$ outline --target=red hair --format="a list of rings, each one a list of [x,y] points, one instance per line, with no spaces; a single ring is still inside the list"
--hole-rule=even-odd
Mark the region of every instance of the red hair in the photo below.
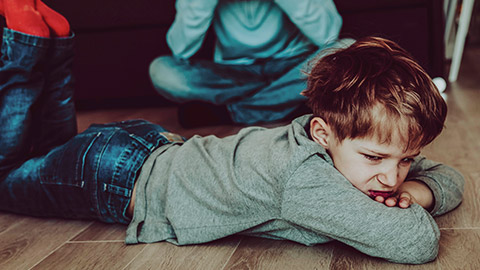
[[[332,129],[340,141],[346,138],[354,139],[358,137],[375,136],[384,142],[390,142],[394,133],[399,131],[408,148],[422,147],[426,145],[439,135],[443,128],[447,110],[446,104],[431,79],[421,66],[403,49],[393,41],[376,37],[368,37],[358,40],[349,47],[334,52],[319,59],[313,67],[307,79],[307,89],[301,93],[307,97],[307,104],[312,110],[315,116],[321,117]]]

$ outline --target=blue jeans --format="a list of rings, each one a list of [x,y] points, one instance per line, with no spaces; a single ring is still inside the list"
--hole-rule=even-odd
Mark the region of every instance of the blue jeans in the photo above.
[[[195,100],[227,105],[231,117],[234,122],[248,125],[265,122],[271,122],[281,120],[287,117],[305,102],[305,98],[300,93],[306,89],[306,74],[312,61],[329,53],[336,49],[348,47],[355,41],[349,38],[337,40],[318,50],[288,58],[279,58],[259,59],[252,64],[244,65],[227,65],[205,60],[190,60],[180,59],[170,56],[160,56],[150,64],[150,77],[157,92],[166,98],[176,102],[183,102]]]
[[[248,65],[226,65],[204,60],[184,60],[169,56],[163,56],[156,59],[150,64],[150,76],[153,84],[158,93],[170,100],[180,103],[193,100],[205,101],[210,103],[227,105],[232,120],[237,123],[248,124],[253,124],[261,122],[270,122],[280,120],[289,115],[305,102],[305,98],[299,93],[306,88],[305,76],[302,72],[307,62],[314,54],[306,54],[295,57],[278,59],[263,59]]]
[[[73,93],[71,69],[72,57],[73,37],[57,39],[48,39],[31,36],[4,28],[4,33],[0,66],[0,209],[17,213],[47,217],[51,216],[80,219],[95,219],[111,223],[115,222],[127,224],[131,219],[125,215],[126,209],[131,199],[134,182],[146,158],[159,146],[169,142],[166,136],[162,136],[163,128],[142,120],[133,120],[103,125],[93,125],[80,134],[76,135],[76,120],[72,97]]]

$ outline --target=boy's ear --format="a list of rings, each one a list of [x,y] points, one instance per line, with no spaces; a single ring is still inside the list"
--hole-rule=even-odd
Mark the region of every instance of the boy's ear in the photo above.
[[[332,135],[332,130],[331,130],[329,125],[320,117],[313,117],[310,123],[310,134],[313,140],[322,146],[326,149],[330,148],[329,147],[329,141],[333,138]]]

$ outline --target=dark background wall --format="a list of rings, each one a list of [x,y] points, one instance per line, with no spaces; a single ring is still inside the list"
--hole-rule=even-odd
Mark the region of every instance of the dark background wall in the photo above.
[[[85,0],[79,1],[57,0],[44,0],[45,3],[61,13],[69,20],[76,35],[75,63],[74,70],[76,78],[76,99],[79,105],[87,106],[114,104],[118,101],[132,105],[139,102],[160,105],[169,103],[156,94],[151,85],[148,74],[148,66],[155,57],[170,53],[165,40],[165,35],[175,16],[175,0]],[[443,0],[334,0],[344,20],[341,36],[357,38],[369,35],[377,35],[394,40],[410,52],[432,77],[444,76],[443,13]],[[212,56],[214,37],[211,30],[205,44],[195,57],[200,58],[208,58]]]

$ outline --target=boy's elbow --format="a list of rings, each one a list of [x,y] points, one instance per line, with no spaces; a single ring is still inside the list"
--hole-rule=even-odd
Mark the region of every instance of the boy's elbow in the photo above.
[[[431,239],[424,242],[419,242],[415,245],[413,245],[408,249],[404,252],[400,252],[399,256],[393,258],[390,260],[397,263],[410,264],[422,264],[430,262],[436,259],[438,254],[439,244],[438,239]]]
[[[373,253],[372,255],[380,257],[392,262],[406,264],[423,264],[435,260],[438,254],[440,237],[440,231],[434,219],[418,204],[414,204],[408,209],[393,209],[399,211],[400,217],[390,222],[392,223],[387,222],[389,230],[385,229],[381,230],[385,234],[378,234],[374,249],[380,253]]]
[[[437,226],[432,224],[432,226],[426,230],[420,230],[415,233],[417,235],[411,235],[408,239],[401,240],[395,245],[392,244],[390,254],[394,255],[387,259],[387,260],[398,263],[411,264],[421,264],[429,262],[435,260],[438,254],[440,236],[440,232]]]

